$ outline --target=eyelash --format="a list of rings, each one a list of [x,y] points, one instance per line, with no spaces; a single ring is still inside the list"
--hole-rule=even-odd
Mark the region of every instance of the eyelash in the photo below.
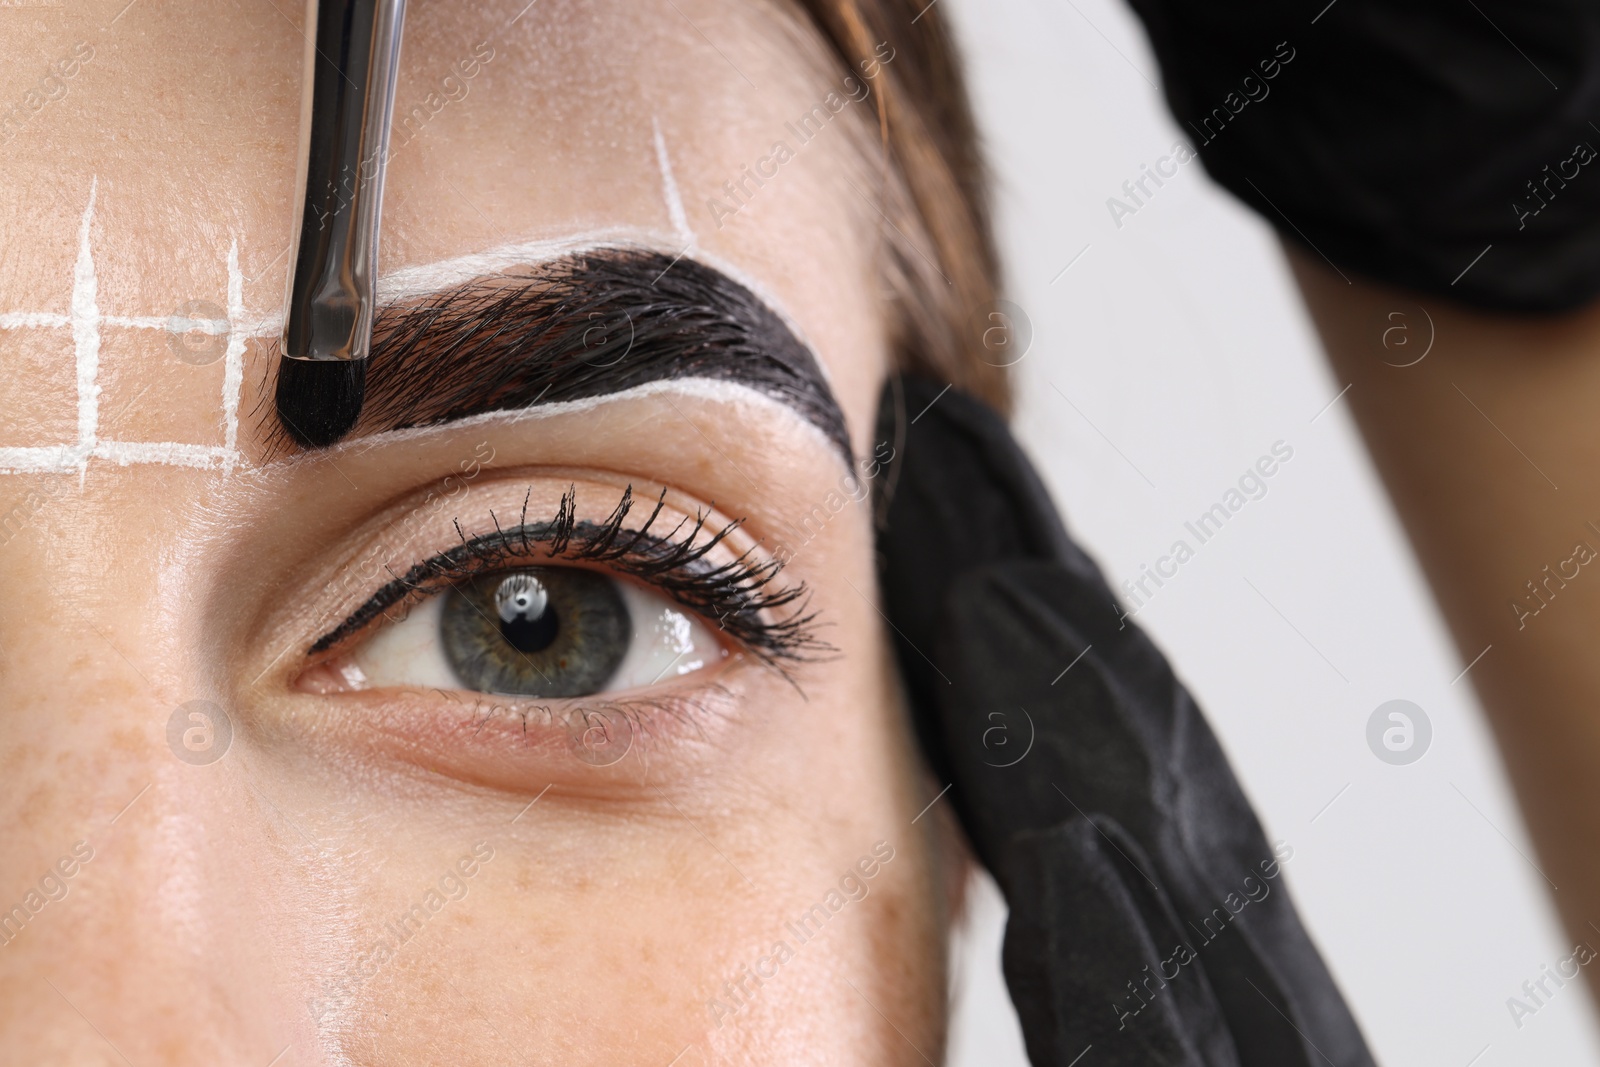
[[[708,564],[705,557],[744,523],[737,519],[705,538],[707,515],[699,511],[692,522],[685,517],[665,536],[650,533],[665,504],[664,488],[647,519],[636,530],[623,530],[623,522],[635,504],[630,484],[609,517],[601,523],[579,522],[576,517],[576,489],[568,486],[553,521],[529,524],[526,497],[516,526],[504,529],[491,511],[495,532],[469,539],[455,521],[459,545],[415,565],[383,586],[349,618],[313,643],[310,653],[322,653],[346,641],[398,605],[407,606],[450,585],[482,574],[529,563],[536,550],[544,549],[544,560],[606,564],[612,571],[641,580],[718,627],[770,666],[800,661],[835,650],[815,636],[816,613],[807,611],[809,591],[803,583],[779,588],[773,585],[784,564],[776,560],[752,561],[753,547],[725,564]],[[775,612],[794,607],[784,618],[774,618]]]

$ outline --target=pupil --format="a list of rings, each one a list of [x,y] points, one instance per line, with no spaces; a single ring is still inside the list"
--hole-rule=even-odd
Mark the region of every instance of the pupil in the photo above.
[[[520,573],[508,576],[500,584],[495,597],[500,623],[501,637],[521,653],[534,653],[548,648],[559,634],[559,621],[556,613],[548,602],[548,596],[543,584],[531,574]]]
[[[532,619],[522,613],[500,624],[501,637],[523,654],[541,652],[555,642],[559,632],[559,622],[555,611],[549,608]]]

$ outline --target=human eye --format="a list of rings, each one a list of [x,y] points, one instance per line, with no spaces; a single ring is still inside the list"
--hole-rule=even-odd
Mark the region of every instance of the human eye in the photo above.
[[[587,567],[534,565],[478,574],[428,595],[403,618],[380,629],[349,656],[349,667],[368,687],[412,686],[531,698],[573,698],[647,688],[659,682],[714,669],[729,653],[707,624],[660,593]]]
[[[811,635],[811,617],[803,611],[805,589],[778,582],[779,563],[726,547],[739,521],[711,530],[705,514],[663,523],[664,491],[644,521],[628,521],[635,509],[631,485],[605,521],[580,520],[576,490],[568,488],[552,520],[531,521],[525,502],[517,522],[506,527],[491,513],[488,532],[470,536],[456,520],[457,543],[413,565],[385,584],[343,622],[316,642],[312,653],[328,653],[313,673],[320,691],[398,688],[462,691],[525,700],[559,701],[648,691],[659,685],[707,680],[731,657],[749,655],[777,667],[821,646]]]

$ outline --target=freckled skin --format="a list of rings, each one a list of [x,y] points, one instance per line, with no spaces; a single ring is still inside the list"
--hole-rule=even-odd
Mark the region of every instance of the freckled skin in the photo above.
[[[569,483],[668,485],[678,505],[742,518],[756,552],[835,489],[843,472],[823,436],[769,404],[665,393],[538,420],[486,424],[295,462],[264,455],[272,364],[261,338],[245,349],[235,471],[91,458],[81,472],[0,474],[0,613],[0,909],[24,908],[12,931],[0,920],[0,1059],[7,1063],[268,1064],[541,1064],[907,1064],[940,1059],[944,1026],[944,939],[958,854],[942,809],[911,825],[932,794],[910,740],[875,608],[869,509],[849,503],[794,560],[783,580],[806,583],[833,657],[779,673],[737,655],[711,693],[683,684],[690,706],[610,768],[580,763],[535,715],[526,737],[503,718],[480,726],[435,696],[306,691],[307,650],[333,615],[374,590],[339,578],[374,543],[398,566],[453,543],[452,518],[477,529],[521,499],[556,500]],[[448,94],[394,156],[385,205],[381,269],[393,271],[518,242],[610,231],[676,254],[651,121],[660,126],[698,255],[733,269],[773,300],[820,355],[861,455],[887,361],[876,216],[838,181],[864,162],[866,111],[827,127],[721,229],[704,205],[837,78],[777,8],[728,2],[536,4],[508,29],[524,2],[458,5],[412,2],[396,111]],[[0,44],[24,91],[84,41],[93,53],[0,152],[0,311],[69,312],[90,184],[95,301],[102,315],[164,317],[192,300],[227,307],[227,251],[237,242],[245,318],[269,320],[282,306],[303,40],[283,5],[111,3],[9,11]],[[162,330],[100,322],[97,438],[222,447],[225,361],[186,363]],[[70,444],[80,438],[80,338],[64,326],[0,330],[0,447]],[[786,930],[881,841],[895,856],[803,946]],[[233,736],[220,759],[198,758],[174,709],[197,699],[223,709]],[[794,954],[718,1024],[707,1006],[786,938]],[[487,442],[496,457],[442,508],[414,505]],[[56,898],[29,912],[27,896],[78,848],[87,853]],[[583,493],[583,517],[601,521],[616,500]],[[480,66],[461,89],[441,81],[475,53]]]

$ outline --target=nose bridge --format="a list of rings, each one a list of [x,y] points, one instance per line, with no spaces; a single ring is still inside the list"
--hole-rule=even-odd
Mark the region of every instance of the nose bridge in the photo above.
[[[132,568],[122,571],[115,593],[59,586],[48,565],[27,570],[3,559],[9,606],[0,605],[0,1043],[10,1061],[164,1064],[266,1064],[288,1047],[301,1050],[288,1062],[319,1063],[293,945],[300,940],[281,904],[292,864],[275,863],[280,839],[253,787],[247,757],[230,713],[205,697],[189,672],[200,658],[151,638],[157,597]],[[101,571],[56,560],[68,572]]]

